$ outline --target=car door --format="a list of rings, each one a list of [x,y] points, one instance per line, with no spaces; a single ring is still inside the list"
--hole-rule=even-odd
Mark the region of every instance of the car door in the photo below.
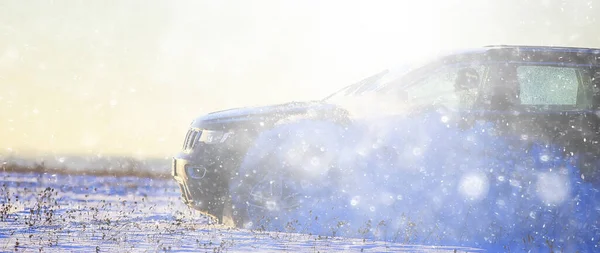
[[[515,62],[508,64],[498,64],[490,67],[490,76],[482,83],[482,103],[485,107],[485,112],[481,118],[493,123],[497,133],[507,139],[513,140],[513,147],[521,149],[523,153],[533,154],[532,147],[554,147],[561,150],[554,155],[564,157],[579,156],[580,170],[590,170],[596,165],[595,161],[591,162],[584,159],[596,156],[587,154],[593,154],[597,148],[594,143],[597,143],[598,118],[593,111],[594,103],[598,96],[594,75],[598,72],[598,68],[593,66],[569,64],[552,62]],[[585,171],[585,175],[595,174]]]

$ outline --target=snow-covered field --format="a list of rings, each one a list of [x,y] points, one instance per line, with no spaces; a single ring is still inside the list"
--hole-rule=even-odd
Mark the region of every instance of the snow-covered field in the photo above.
[[[478,252],[472,248],[418,246],[356,238],[332,238],[306,234],[257,231],[234,229],[213,225],[206,218],[191,211],[179,200],[179,190],[171,179],[161,180],[130,177],[117,178],[113,177],[72,176],[43,174],[29,174],[0,172],[2,185],[0,189],[0,252],[164,252],[368,252]]]

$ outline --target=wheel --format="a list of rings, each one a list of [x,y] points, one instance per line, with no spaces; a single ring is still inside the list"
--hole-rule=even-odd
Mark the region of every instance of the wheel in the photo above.
[[[235,225],[239,227],[254,229],[281,230],[289,231],[307,225],[306,221],[313,219],[328,198],[331,181],[330,174],[335,166],[343,129],[334,123],[305,120],[307,121],[291,122],[277,126],[272,129],[261,134],[247,153],[238,172],[234,176],[230,184],[230,191],[232,203],[232,214]]]

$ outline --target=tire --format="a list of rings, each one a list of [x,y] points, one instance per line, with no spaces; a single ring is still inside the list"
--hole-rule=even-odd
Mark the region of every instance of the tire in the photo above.
[[[248,151],[238,171],[234,176],[230,184],[230,191],[232,203],[232,214],[235,225],[240,228],[261,229],[272,231],[298,231],[307,226],[307,221],[312,221],[330,194],[331,174],[335,167],[343,129],[336,124],[322,121],[303,120],[279,125],[259,135],[254,144]]]

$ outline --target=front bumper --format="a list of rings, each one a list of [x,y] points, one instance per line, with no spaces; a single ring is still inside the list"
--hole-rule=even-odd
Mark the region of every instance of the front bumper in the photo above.
[[[217,218],[219,222],[223,221],[224,209],[227,213],[231,207],[226,205],[229,201],[229,183],[233,172],[237,170],[249,146],[253,141],[258,130],[262,127],[259,122],[216,122],[209,123],[201,121],[195,121],[188,131],[182,150],[172,159],[172,175],[180,188],[182,201],[190,207],[203,213]],[[195,167],[199,170],[189,170]]]

